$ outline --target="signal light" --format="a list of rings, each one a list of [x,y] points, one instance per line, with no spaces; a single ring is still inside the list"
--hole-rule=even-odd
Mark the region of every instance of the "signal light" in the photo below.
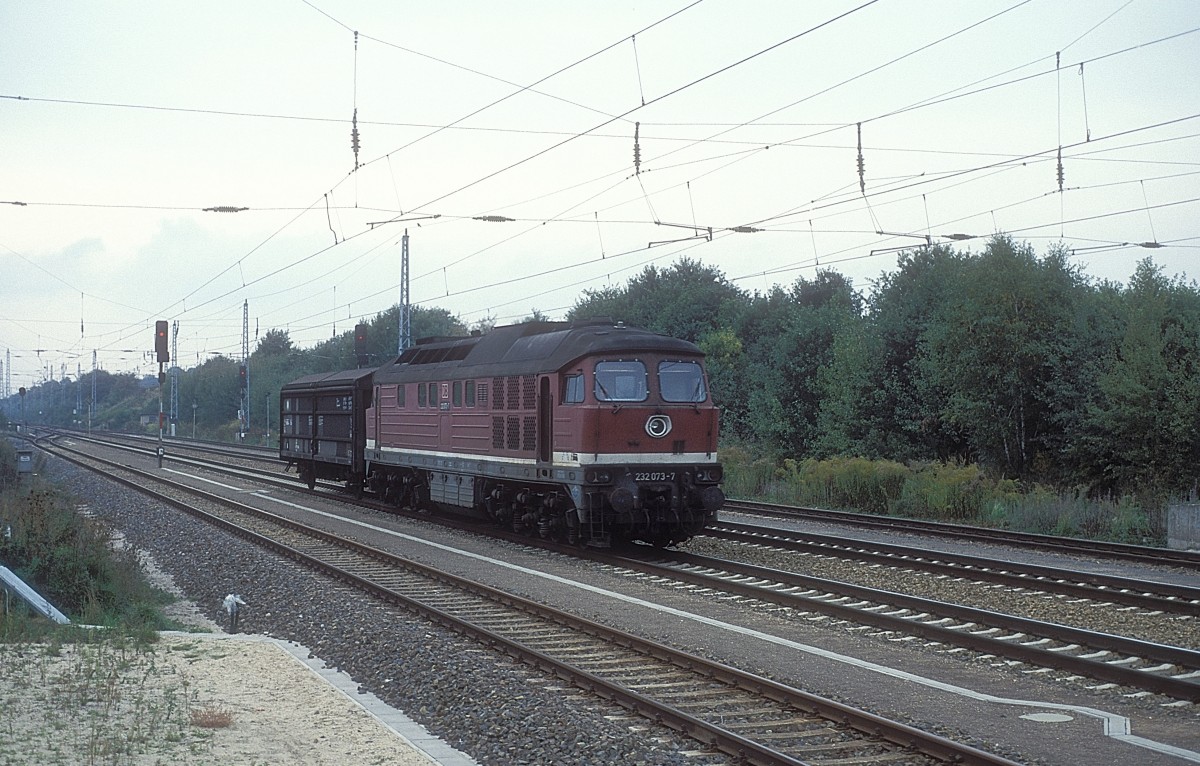
[[[157,361],[161,363],[169,362],[170,358],[167,341],[168,322],[164,320],[156,320],[155,341],[155,349],[157,357]]]
[[[354,349],[357,361],[359,367],[366,365],[368,359],[367,344],[367,325],[363,324],[356,324],[354,332]]]
[[[243,389],[247,388],[248,372],[246,365],[239,365],[239,386]]]

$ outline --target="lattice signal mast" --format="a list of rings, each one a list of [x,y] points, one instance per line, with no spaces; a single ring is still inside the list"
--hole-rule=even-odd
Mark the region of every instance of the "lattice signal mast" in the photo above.
[[[97,390],[97,373],[98,369],[97,352],[94,348],[92,358],[91,395],[89,403],[88,418],[88,432],[91,433],[91,426],[94,415],[95,409]]]
[[[241,431],[244,439],[249,430],[250,418],[249,341],[248,322],[248,300],[244,300],[243,310],[242,359],[239,371],[241,399],[240,413],[241,419]]]
[[[409,286],[409,236],[406,228],[402,240],[401,279],[400,288],[399,313],[398,353],[403,353],[406,348],[412,347],[411,326],[411,310]]]
[[[176,436],[176,428],[179,416],[179,375],[180,369],[178,363],[178,346],[179,320],[174,320],[172,324],[172,336],[171,349],[172,365],[169,371],[171,382],[171,388],[169,410],[169,420],[171,424],[171,435]]]

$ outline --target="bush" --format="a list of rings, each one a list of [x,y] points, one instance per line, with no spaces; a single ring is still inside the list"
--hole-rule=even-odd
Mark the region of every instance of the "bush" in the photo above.
[[[73,620],[106,625],[122,624],[134,630],[164,627],[164,619],[156,607],[168,601],[170,597],[150,587],[141,576],[137,561],[131,552],[113,550],[109,531],[97,522],[76,513],[72,500],[47,487],[37,487],[27,494],[8,492],[0,496],[0,519],[12,532],[0,535],[0,559]]]
[[[1042,534],[1077,537],[1135,544],[1164,543],[1162,531],[1155,528],[1156,513],[1145,508],[1139,499],[1127,496],[1115,500],[1093,499],[1078,491],[1071,494],[1056,493],[1044,488],[1036,488],[1030,492],[1013,496],[998,503],[988,517],[999,526]]]
[[[757,455],[743,445],[723,447],[719,456],[725,470],[724,490],[729,497],[787,504],[982,525],[1050,535],[1071,536],[1143,544],[1162,544],[1165,540],[1165,502],[1161,492],[1144,491],[1141,495],[1108,500],[1089,498],[1082,489],[1063,493],[1037,485],[1024,490],[1013,480],[993,479],[976,465],[925,463],[906,465],[894,462],[850,457],[800,461]]]
[[[775,470],[775,462],[767,458],[753,456],[748,450],[740,446],[727,446],[720,449],[717,459],[722,463],[724,474],[724,491],[728,497],[755,498],[767,496]]]
[[[0,491],[16,484],[18,474],[17,469],[17,451],[7,439],[0,439]]]
[[[901,496],[910,471],[902,465],[889,461],[873,461],[862,458],[850,457],[817,461],[809,460],[799,464],[791,460],[784,460],[783,474],[800,486],[800,495],[826,507],[887,515]]]
[[[916,466],[905,485],[901,500],[896,509],[900,514],[951,522],[982,521],[997,503],[1019,494],[1016,483],[1009,480],[994,481],[988,478],[978,466],[933,463]]]

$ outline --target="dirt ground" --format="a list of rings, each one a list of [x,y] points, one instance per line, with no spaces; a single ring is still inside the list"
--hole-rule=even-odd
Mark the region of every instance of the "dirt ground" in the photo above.
[[[181,599],[167,609],[176,622],[208,633],[164,633],[157,643],[140,647],[101,637],[84,644],[0,644],[0,766],[34,766],[96,764],[128,766],[272,766],[276,764],[294,766],[430,766],[435,762],[274,641],[255,636],[227,635],[193,603]],[[157,586],[183,596],[147,556],[142,557],[142,566]]]
[[[0,645],[0,763],[4,766],[42,766],[46,764],[128,764],[135,766],[162,764],[296,764],[302,766],[333,766],[379,764],[430,766],[431,760],[275,643],[238,637],[171,634],[143,652],[102,643],[63,646],[57,653],[44,645]]]

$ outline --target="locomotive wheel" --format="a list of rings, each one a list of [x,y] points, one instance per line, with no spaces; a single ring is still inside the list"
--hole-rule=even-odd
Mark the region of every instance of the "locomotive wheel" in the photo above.
[[[410,486],[409,496],[411,503],[411,509],[419,513],[428,514],[433,511],[433,507],[429,499],[429,494],[428,487],[423,483],[415,483]]]

